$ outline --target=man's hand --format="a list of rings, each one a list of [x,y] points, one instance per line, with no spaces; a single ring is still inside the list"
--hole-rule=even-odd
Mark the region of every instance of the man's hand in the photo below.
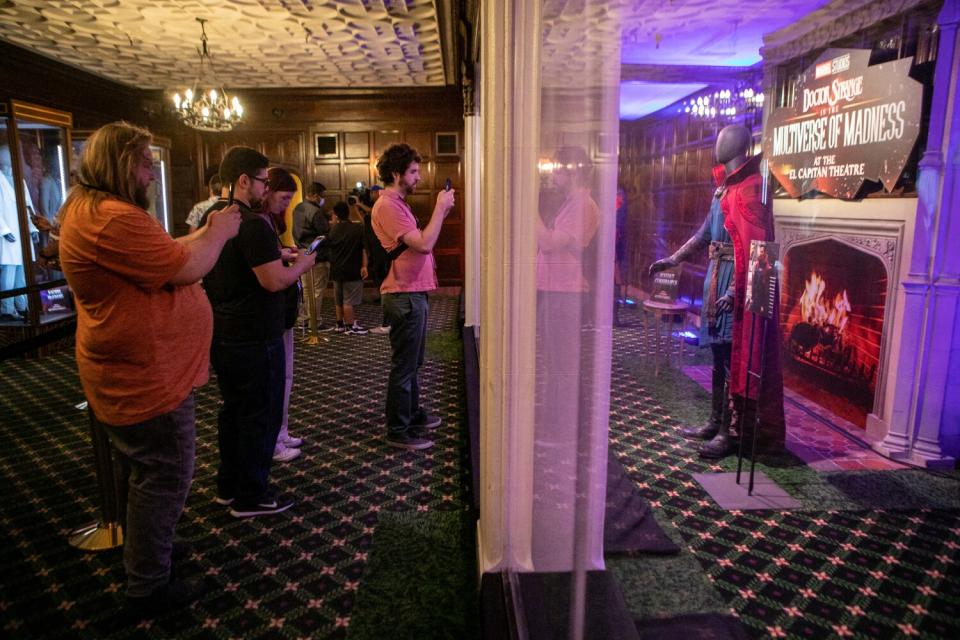
[[[728,313],[732,310],[733,306],[733,296],[729,293],[721,297],[716,300],[716,309],[718,313]]]
[[[241,218],[238,205],[234,204],[220,210],[214,211],[209,214],[206,225],[210,233],[217,234],[218,238],[224,241],[234,237],[238,234]]]
[[[307,268],[311,267],[316,263],[317,257],[317,252],[315,251],[311,253],[296,253],[292,254],[292,259],[290,259],[290,263],[298,266],[303,266]]]
[[[651,264],[648,269],[648,273],[651,277],[657,273],[677,266],[677,262],[670,257],[658,260]]]
[[[284,262],[291,263],[295,262],[299,254],[298,250],[293,248],[285,247],[281,247],[281,258]]]
[[[49,231],[55,228],[54,227],[45,216],[32,216],[32,221],[39,231]]]
[[[361,275],[361,279],[366,280],[368,277],[368,270],[366,266],[362,266],[361,269],[360,273]]]
[[[436,205],[436,210],[440,211],[445,218],[447,216],[455,204],[455,192],[454,188],[449,190],[442,190],[438,193]]]
[[[13,233],[8,233],[3,236],[3,237],[7,242],[11,242],[12,243],[16,241],[16,238]]]

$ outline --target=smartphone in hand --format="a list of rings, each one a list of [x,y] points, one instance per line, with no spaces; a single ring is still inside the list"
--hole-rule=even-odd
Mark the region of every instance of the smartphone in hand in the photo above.
[[[308,255],[314,253],[321,244],[325,241],[326,237],[322,235],[316,238],[308,247],[304,253]]]
[[[444,191],[450,191],[452,187],[452,183],[451,178],[448,177],[445,182],[444,185]]]

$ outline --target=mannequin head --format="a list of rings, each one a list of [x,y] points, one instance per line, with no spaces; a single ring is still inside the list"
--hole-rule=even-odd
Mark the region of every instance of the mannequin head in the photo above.
[[[752,140],[752,135],[748,129],[740,125],[730,125],[723,128],[718,135],[716,145],[715,152],[718,162],[724,165],[728,176],[744,163]]]

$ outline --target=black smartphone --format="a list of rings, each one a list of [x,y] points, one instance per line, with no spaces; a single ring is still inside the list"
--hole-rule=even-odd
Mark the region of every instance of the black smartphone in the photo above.
[[[451,190],[452,186],[452,183],[451,178],[448,177],[445,182],[444,186],[444,190],[447,191]]]
[[[230,183],[229,187],[228,200],[228,206],[232,205],[234,202],[234,183]]]
[[[325,236],[320,236],[316,237],[314,241],[308,247],[304,253],[308,255],[314,253],[317,249],[325,240]]]

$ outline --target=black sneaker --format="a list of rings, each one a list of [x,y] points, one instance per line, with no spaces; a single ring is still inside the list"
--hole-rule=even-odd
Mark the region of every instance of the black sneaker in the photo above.
[[[436,430],[442,423],[442,419],[438,416],[424,413],[420,419],[414,421],[411,426],[414,426],[429,430]]]
[[[124,612],[134,620],[141,620],[155,617],[170,611],[184,607],[201,597],[204,592],[203,584],[195,581],[183,581],[171,579],[167,584],[157,588],[150,594],[146,596],[135,597],[127,596],[124,606]]]
[[[293,500],[278,498],[276,499],[267,499],[255,504],[234,504],[230,510],[231,515],[237,518],[241,518],[282,513],[294,505]]]
[[[351,335],[365,335],[369,333],[369,330],[356,323],[353,324],[353,325],[346,328],[346,334]]]
[[[407,433],[401,434],[388,433],[387,438],[387,443],[392,446],[409,450],[421,450],[431,448],[434,444],[433,440],[415,429],[411,428]]]

